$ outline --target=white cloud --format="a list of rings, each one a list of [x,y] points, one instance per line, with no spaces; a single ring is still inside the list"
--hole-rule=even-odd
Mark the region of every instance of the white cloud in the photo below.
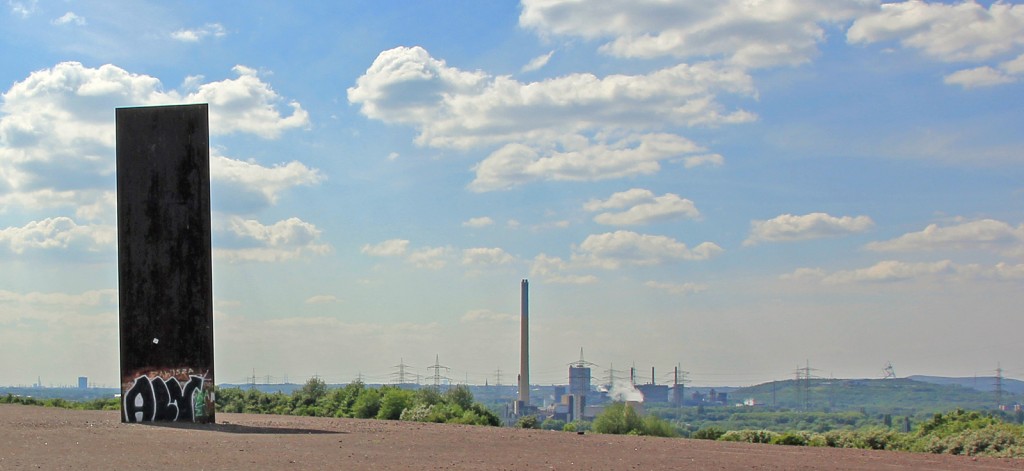
[[[408,262],[419,268],[423,268],[437,270],[442,268],[448,264],[446,258],[450,250],[446,247],[427,247],[415,250],[409,254],[406,258]]]
[[[626,209],[619,212],[604,212],[594,216],[594,221],[600,224],[613,225],[637,225],[669,220],[688,218],[696,218],[701,215],[692,201],[671,193],[656,197],[653,192],[645,189],[632,189],[624,192],[615,193],[606,200],[591,200],[584,205],[585,211],[594,212],[609,209]]]
[[[933,59],[949,62],[989,60],[1024,47],[1024,5],[1017,5],[1001,2],[992,3],[988,8],[974,1],[964,1],[951,4],[916,0],[884,3],[877,12],[858,18],[847,31],[847,40],[852,43],[870,43],[882,41],[898,40],[904,47],[918,49]]]
[[[549,256],[543,253],[536,256],[531,267],[530,273],[532,278],[541,278],[545,283],[562,284],[576,284],[578,285],[594,283],[598,281],[597,277],[593,275],[581,275],[566,273],[572,269],[569,263],[558,257]]]
[[[600,51],[615,56],[641,58],[668,56],[680,58],[722,58],[731,63],[744,67],[761,67],[798,64],[809,61],[817,52],[817,45],[826,39],[822,24],[839,24],[869,11],[877,5],[876,0],[840,0],[829,2],[809,0],[702,0],[682,2],[671,2],[655,0],[612,0],[590,1],[564,0],[524,0],[520,21],[521,26],[533,29],[544,35],[563,35],[609,41],[600,47]]]
[[[214,257],[231,263],[247,261],[262,262],[279,262],[295,259],[308,254],[321,255],[330,252],[331,247],[320,240],[321,231],[314,225],[293,217],[270,225],[265,225],[256,220],[230,217],[224,227],[214,227],[215,231],[222,232],[232,239],[223,246],[214,247]]]
[[[470,190],[478,192],[508,189],[523,184],[539,180],[568,181],[592,181],[653,174],[661,169],[659,162],[679,155],[702,150],[687,139],[672,134],[648,134],[628,137],[612,143],[597,143],[568,151],[551,151],[544,153],[532,147],[521,144],[508,144],[494,152],[474,167],[477,176],[469,185]]]
[[[334,295],[315,295],[306,299],[305,302],[307,304],[334,304],[339,303],[342,301]]]
[[[983,219],[949,226],[928,225],[923,231],[907,233],[892,240],[872,242],[866,245],[867,250],[880,251],[948,250],[960,250],[981,249],[994,251],[1006,255],[1024,255],[1024,224],[1014,227],[1005,222],[991,219]]]
[[[681,284],[650,281],[645,282],[645,286],[673,294],[679,294],[683,295],[694,294],[706,291],[709,287],[705,284],[691,283],[683,283]]]
[[[204,102],[210,104],[210,125],[211,133],[220,134],[229,134],[237,132],[250,133],[266,138],[277,138],[285,130],[309,126],[309,116],[299,103],[294,101],[287,103],[292,110],[290,116],[284,116],[277,108],[282,98],[266,83],[261,80],[255,70],[241,65],[237,65],[232,69],[239,76],[235,79],[229,79],[203,84],[194,92],[182,98],[187,102]]]
[[[471,248],[463,250],[462,265],[505,265],[514,262],[516,259],[501,248],[484,248]]]
[[[942,282],[961,282],[970,280],[981,281],[1014,281],[1024,279],[1024,264],[1008,264],[1002,261],[993,266],[984,266],[976,264],[958,264],[948,260],[932,262],[907,262],[895,260],[885,260],[865,268],[839,271],[829,274],[818,268],[801,268],[790,274],[782,275],[781,279],[802,281],[817,280],[824,284],[838,285],[843,284],[904,282],[928,280]]]
[[[55,25],[67,25],[72,24],[76,25],[81,26],[86,24],[86,19],[74,13],[74,12],[69,11],[58,18],[54,19],[51,23]]]
[[[463,222],[462,227],[479,228],[485,227],[495,224],[492,218],[484,216],[485,217],[475,217]]]
[[[220,23],[209,23],[201,27],[190,29],[182,29],[175,31],[170,34],[171,38],[183,42],[198,42],[203,39],[211,36],[217,38],[226,36],[227,32],[225,28]]]
[[[741,70],[716,63],[681,64],[642,75],[611,75],[601,78],[591,74],[581,73],[522,84],[508,76],[492,76],[480,71],[469,72],[448,66],[419,47],[401,47],[384,51],[348,91],[348,98],[368,118],[412,126],[418,131],[415,143],[425,146],[462,149],[501,146],[475,167],[477,175],[470,188],[475,191],[491,191],[537,180],[595,180],[658,172],[660,161],[703,150],[681,136],[652,132],[667,126],[699,126],[749,122],[756,116],[743,110],[731,111],[717,101],[717,93],[755,96],[751,77]]]
[[[219,205],[225,205],[234,210],[250,211],[276,204],[281,193],[290,188],[297,186],[310,186],[322,182],[324,178],[317,169],[311,169],[297,161],[267,167],[251,161],[241,161],[218,155],[211,155],[210,168],[211,179],[214,193],[226,192],[224,196],[215,202]]]
[[[985,66],[957,71],[944,77],[944,83],[959,85],[967,89],[994,86],[1017,82],[1024,73],[1024,53],[1016,58],[999,64],[996,68]]]
[[[292,116],[283,116],[275,109],[280,97],[248,69],[235,67],[242,75],[237,79],[203,84],[190,94],[164,90],[159,80],[153,77],[131,73],[113,65],[90,68],[76,62],[63,62],[51,68],[34,72],[23,80],[15,83],[4,93],[0,113],[0,203],[21,205],[30,209],[54,206],[76,207],[107,198],[108,188],[113,178],[115,133],[113,109],[120,106],[159,105],[186,102],[210,102],[211,134],[247,132],[271,138],[290,128],[309,123],[304,110],[294,103]],[[261,189],[275,195],[279,188],[271,190]],[[300,170],[290,163],[292,171]]]
[[[367,244],[362,247],[361,252],[371,256],[385,257],[400,256],[405,254],[410,242],[409,240],[399,239],[391,239],[373,245]]]
[[[951,275],[956,273],[956,265],[947,260],[937,262],[913,263],[891,260],[886,260],[869,267],[860,269],[838,271],[830,274],[819,268],[800,268],[789,274],[783,275],[779,278],[786,280],[805,281],[816,280],[822,283],[827,284],[876,283],[914,280],[939,275]]]
[[[37,6],[38,0],[8,0],[8,5],[10,8],[12,13],[21,16],[22,18],[26,18],[32,15],[35,11]]]
[[[461,322],[466,323],[484,322],[489,323],[507,323],[514,322],[519,320],[519,316],[512,314],[495,312],[487,309],[481,309],[479,310],[472,310],[465,313],[460,319]]]
[[[743,242],[745,246],[753,245],[763,242],[780,242],[804,240],[863,232],[868,230],[875,225],[869,216],[851,216],[835,217],[825,213],[811,213],[800,216],[784,214],[769,220],[756,220],[751,222],[751,235]]]
[[[720,166],[724,164],[724,157],[718,154],[705,154],[707,155],[702,155],[686,157],[683,159],[684,167],[688,169],[700,166]]]
[[[79,294],[73,294],[57,292],[39,292],[19,293],[0,289],[0,303],[47,306],[76,307],[74,306],[95,307],[99,306],[114,307],[118,302],[118,293],[116,289],[103,289],[86,291]]]
[[[589,235],[579,246],[574,246],[572,259],[575,263],[608,269],[617,269],[623,266],[644,266],[661,264],[674,261],[691,260],[705,260],[715,256],[724,250],[713,242],[704,242],[691,249],[683,243],[666,236],[641,234],[629,231],[617,231],[603,234]]]
[[[21,227],[9,227],[0,229],[0,246],[6,246],[12,253],[21,254],[29,250],[75,249],[92,252],[116,250],[116,227],[104,225],[80,225],[70,218],[66,217],[55,217],[37,221],[33,221]]]
[[[542,68],[547,64],[554,53],[554,51],[547,52],[549,53],[534,58],[521,68],[521,72],[530,72],[538,70]]]
[[[977,68],[961,70],[953,73],[944,77],[944,83],[954,85],[959,85],[967,89],[992,86],[1015,82],[1016,78],[1013,76],[988,66],[983,66]]]
[[[448,66],[419,47],[400,47],[382,52],[366,72],[348,92],[349,102],[360,105],[361,112],[368,117],[388,122],[414,125],[419,131],[417,143],[434,147],[468,148],[491,144],[526,141],[559,142],[564,134],[577,134],[586,130],[631,129],[668,123],[686,125],[749,122],[753,117],[747,111],[727,112],[714,99],[717,91],[747,95],[754,95],[751,77],[743,72],[712,63],[681,64],[645,75],[612,75],[602,78],[589,74],[576,74],[524,84],[506,76],[493,77],[482,72],[467,72]]]

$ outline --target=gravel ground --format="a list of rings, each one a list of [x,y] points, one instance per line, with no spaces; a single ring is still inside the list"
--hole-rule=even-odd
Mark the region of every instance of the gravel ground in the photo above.
[[[1024,469],[1024,460],[980,458],[894,452],[729,443],[698,440],[602,435],[408,422],[217,413],[217,425],[161,425],[121,424],[118,412],[69,410],[17,405],[0,405],[0,469],[422,469],[541,470],[590,469],[807,470],[877,470],[881,469],[974,470]]]

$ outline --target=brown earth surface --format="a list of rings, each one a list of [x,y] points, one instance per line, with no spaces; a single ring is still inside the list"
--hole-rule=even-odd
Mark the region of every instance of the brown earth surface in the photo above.
[[[885,470],[927,469],[932,470],[997,470],[1024,469],[1024,460],[981,458],[896,452],[746,444],[698,440],[571,433],[488,427],[368,420],[278,416],[218,413],[216,425],[179,424],[161,425],[121,424],[118,411],[78,411],[18,405],[0,405],[0,469],[474,469],[499,470],[630,469]]]

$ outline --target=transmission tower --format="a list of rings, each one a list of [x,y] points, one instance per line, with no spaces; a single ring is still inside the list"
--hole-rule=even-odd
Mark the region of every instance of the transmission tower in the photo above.
[[[795,384],[797,395],[797,403],[799,406],[802,400],[805,411],[810,409],[810,381],[812,376],[811,371],[818,371],[818,369],[811,368],[809,365],[809,360],[807,360],[806,367],[799,367],[795,370],[796,380]]]
[[[400,358],[400,365],[394,365],[393,368],[397,368],[397,372],[391,374],[396,380],[398,385],[400,386],[407,383],[406,370],[408,368],[410,368],[410,365],[405,364],[403,359]]]
[[[609,390],[613,389],[616,382],[619,378],[617,374],[619,372],[613,368],[613,364],[610,364],[609,368],[607,371],[607,386]]]
[[[498,368],[495,373],[496,375],[496,381],[495,385],[498,391],[499,390],[500,391],[502,385],[501,382],[501,370],[502,369]]]
[[[442,378],[443,379],[447,380],[451,380],[445,376],[440,375],[443,369],[446,373],[450,371],[450,368],[439,364],[439,356],[435,354],[435,364],[427,368],[433,370],[433,386],[435,391],[439,391]]]

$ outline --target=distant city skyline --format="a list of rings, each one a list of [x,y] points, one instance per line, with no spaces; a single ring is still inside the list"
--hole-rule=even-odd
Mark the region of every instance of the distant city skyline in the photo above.
[[[123,106],[202,102],[210,104],[216,382],[234,382],[256,371],[300,382],[318,373],[333,382],[389,375],[402,359],[423,375],[438,356],[451,377],[481,384],[501,369],[504,383],[515,384],[519,366],[519,281],[530,281],[530,379],[535,385],[563,381],[581,347],[600,368],[686,369],[693,384],[740,386],[790,378],[808,362],[823,377],[878,378],[891,360],[897,375],[986,376],[1024,377],[1024,352],[1016,327],[1024,297],[1024,85],[1024,3],[911,1],[595,1],[210,3],[154,2],[107,3],[12,0],[0,7],[0,263],[0,383],[74,382],[79,375],[109,386],[118,382],[114,108]]]

